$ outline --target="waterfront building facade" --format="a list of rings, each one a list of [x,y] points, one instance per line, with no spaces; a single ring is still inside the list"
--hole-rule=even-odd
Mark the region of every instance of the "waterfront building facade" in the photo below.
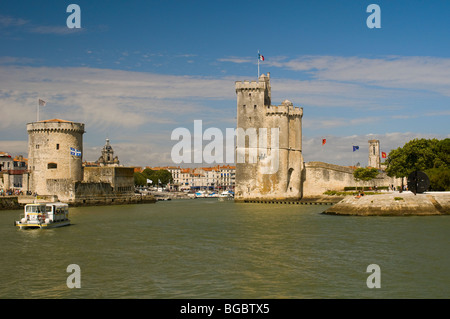
[[[8,191],[21,192],[28,192],[28,182],[29,176],[27,168],[27,159],[20,155],[13,158],[9,153],[4,152],[0,152],[0,189],[2,189],[2,194]]]
[[[224,166],[216,165],[218,166],[210,167],[184,168],[171,166],[159,167],[146,167],[153,170],[161,170],[161,169],[169,171],[172,175],[173,181],[168,185],[171,190],[183,191],[199,189],[220,190],[234,190],[235,184],[235,166],[227,165],[222,165]]]

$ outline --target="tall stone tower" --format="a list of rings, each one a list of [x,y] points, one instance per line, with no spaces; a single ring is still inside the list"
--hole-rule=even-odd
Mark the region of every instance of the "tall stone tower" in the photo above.
[[[295,106],[287,99],[278,106],[271,105],[270,72],[266,75],[261,75],[257,81],[244,81],[235,83],[237,98],[237,116],[236,181],[235,197],[237,201],[264,199],[300,199],[302,195],[301,179],[303,167],[302,144],[302,126],[301,121],[304,109]]]
[[[368,166],[371,167],[379,169],[381,168],[380,161],[380,149],[379,140],[369,140],[369,153]]]
[[[27,123],[27,129],[29,138],[28,143],[28,147],[29,169],[31,173],[30,180],[30,190],[41,195],[53,194],[48,188],[48,183],[83,181],[82,158],[83,144],[82,137],[85,131],[84,124],[57,119],[51,119],[37,122]]]

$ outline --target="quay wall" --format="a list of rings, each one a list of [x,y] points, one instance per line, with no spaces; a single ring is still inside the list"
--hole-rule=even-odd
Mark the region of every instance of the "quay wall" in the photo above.
[[[7,210],[22,209],[24,205],[19,203],[18,198],[17,196],[3,196],[1,197],[0,198],[0,210]]]

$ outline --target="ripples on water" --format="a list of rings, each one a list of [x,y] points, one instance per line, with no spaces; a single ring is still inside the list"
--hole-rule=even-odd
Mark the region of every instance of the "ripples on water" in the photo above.
[[[240,204],[199,199],[161,202],[157,204],[71,208],[72,226],[46,230],[16,230],[12,223],[20,216],[20,211],[0,211],[1,260],[0,265],[0,298],[284,298],[448,298],[450,279],[449,270],[450,219],[446,216],[416,217],[349,217],[329,216],[320,214],[327,206],[311,206],[256,204]],[[381,289],[368,289],[366,267],[373,262],[381,267]],[[66,284],[68,264],[78,264],[81,269],[81,289],[69,289]]]

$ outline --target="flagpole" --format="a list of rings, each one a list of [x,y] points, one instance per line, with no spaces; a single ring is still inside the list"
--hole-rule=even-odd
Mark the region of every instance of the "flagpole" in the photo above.
[[[39,100],[38,98],[37,111],[37,122],[39,122]]]
[[[259,80],[260,70],[260,54],[258,49],[258,78]]]
[[[353,150],[354,146],[352,142],[352,161],[351,165],[353,169],[353,158],[354,148]]]

